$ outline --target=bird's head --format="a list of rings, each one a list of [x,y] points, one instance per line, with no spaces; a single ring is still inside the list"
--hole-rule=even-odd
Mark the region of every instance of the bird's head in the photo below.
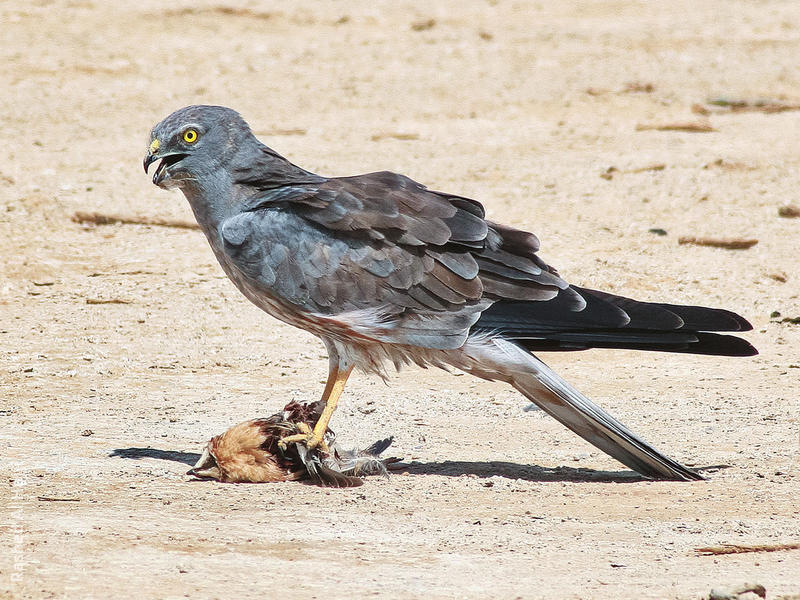
[[[143,162],[145,173],[153,162],[161,160],[153,176],[153,183],[163,188],[184,187],[205,177],[212,176],[229,165],[238,151],[250,140],[255,140],[247,124],[236,111],[225,107],[198,105],[183,108],[171,114],[155,126],[151,132],[148,150]]]
[[[206,446],[200,458],[193,468],[186,473],[201,479],[208,479],[221,480],[223,475],[213,451],[213,440],[210,440]]]

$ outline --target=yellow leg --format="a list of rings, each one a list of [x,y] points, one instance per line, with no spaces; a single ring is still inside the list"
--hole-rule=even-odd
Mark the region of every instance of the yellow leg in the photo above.
[[[305,432],[302,427],[298,426],[302,433],[285,437],[279,442],[280,446],[285,448],[290,443],[303,442],[309,450],[321,445],[324,452],[328,450],[324,442],[324,438],[330,420],[337,406],[339,398],[352,371],[352,366],[342,370],[334,366],[330,371],[322,397],[326,404],[320,417],[312,431]]]

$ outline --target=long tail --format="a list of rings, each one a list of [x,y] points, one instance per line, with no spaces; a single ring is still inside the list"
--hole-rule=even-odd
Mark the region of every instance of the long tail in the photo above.
[[[470,340],[463,348],[463,355],[467,360],[454,365],[480,377],[508,382],[546,412],[583,438],[614,458],[643,475],[656,479],[683,480],[704,480],[701,475],[664,455],[636,435],[626,427],[566,382],[544,363],[515,343],[498,337],[488,339],[477,337]]]
[[[551,300],[541,302],[500,300],[484,311],[472,329],[472,333],[487,332],[500,333],[506,338],[514,340],[532,352],[547,351],[581,350],[591,348],[617,348],[730,356],[753,356],[758,351],[744,339],[710,332],[744,332],[753,328],[747,320],[731,311],[697,306],[644,302],[595,290],[571,286],[570,291],[581,296],[586,303],[580,310],[576,310],[569,295],[564,290]]]

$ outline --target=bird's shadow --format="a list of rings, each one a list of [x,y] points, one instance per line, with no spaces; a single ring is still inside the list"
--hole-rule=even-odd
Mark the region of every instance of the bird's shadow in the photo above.
[[[562,466],[556,467],[544,467],[536,465],[512,463],[505,461],[472,462],[458,461],[443,461],[441,462],[423,462],[400,463],[393,466],[392,470],[406,471],[410,474],[429,475],[439,475],[456,477],[466,475],[482,478],[500,477],[535,482],[584,482],[629,483],[653,481],[631,470],[610,471]],[[729,465],[715,465],[695,469],[699,472],[713,473]]]
[[[521,464],[504,461],[471,462],[467,461],[416,462],[400,463],[395,467],[414,475],[438,475],[456,477],[467,475],[482,478],[498,477],[535,482],[617,482],[622,483],[646,481],[646,478],[632,471],[603,471],[584,468],[577,468],[562,466],[553,468],[527,464]]]
[[[119,448],[110,452],[108,456],[139,460],[145,458],[151,458],[176,462],[194,466],[197,462],[201,455],[197,453],[165,450],[150,448],[131,447],[129,448]]]
[[[535,465],[514,463],[505,461],[489,461],[481,462],[459,461],[423,462],[413,461],[409,463],[401,462],[391,465],[390,471],[406,472],[412,475],[437,475],[455,477],[467,475],[482,478],[500,477],[535,482],[584,482],[629,483],[649,481],[649,479],[629,470],[617,471],[609,471],[561,466],[552,468]],[[193,466],[201,458],[199,453],[186,452],[149,448],[132,447],[115,449],[108,456],[137,460],[148,458],[171,461]],[[715,472],[729,465],[715,465],[695,469],[701,472]]]

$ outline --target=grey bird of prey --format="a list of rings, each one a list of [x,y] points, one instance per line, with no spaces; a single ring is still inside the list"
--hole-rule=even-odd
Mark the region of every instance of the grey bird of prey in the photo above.
[[[324,435],[346,381],[354,367],[384,376],[386,364],[454,367],[484,379],[506,382],[578,435],[642,475],[657,479],[695,480],[703,477],[656,450],[562,379],[532,353],[538,351],[620,348],[733,356],[755,355],[757,350],[741,338],[711,332],[738,332],[752,329],[746,319],[726,310],[638,301],[569,284],[537,255],[540,241],[533,234],[490,221],[480,203],[457,195],[433,191],[403,175],[383,171],[350,177],[324,177],[299,168],[260,142],[237,112],[221,106],[189,106],[176,111],[153,128],[143,168],[161,160],[152,178],[157,187],[181,189],[223,270],[245,296],[268,314],[320,337],[329,354],[329,377],[321,399],[327,404],[313,430],[283,438],[282,443],[324,448]]]

